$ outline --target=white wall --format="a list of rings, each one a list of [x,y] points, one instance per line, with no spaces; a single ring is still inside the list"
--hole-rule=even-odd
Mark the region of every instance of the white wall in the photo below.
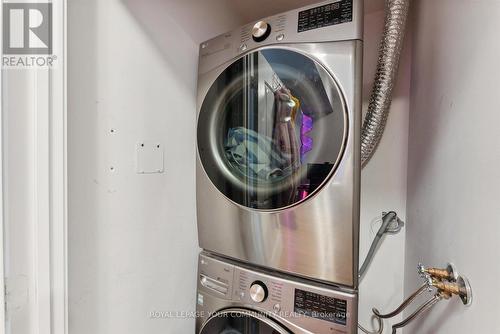
[[[362,172],[361,195],[360,256],[360,263],[364,260],[373,239],[381,224],[372,224],[374,217],[380,216],[382,211],[395,210],[404,221],[406,217],[407,142],[408,134],[410,66],[410,43],[407,43],[402,55],[399,73],[393,95],[394,96],[386,129],[379,146],[373,157]],[[376,307],[383,312],[391,311],[401,303],[403,295],[405,228],[398,234],[386,236],[375,256],[373,261],[360,285],[359,320],[364,327],[371,328],[378,328],[371,321],[372,307]],[[363,111],[367,109],[376,67],[378,49],[383,27],[385,14],[383,10],[372,11],[371,7],[367,7],[365,17],[364,54]],[[390,327],[383,331],[390,333]]]
[[[194,321],[180,318],[150,319],[149,311],[194,311],[198,251],[195,218],[194,176],[195,156],[195,93],[198,46],[179,27],[171,16],[155,3],[148,5],[148,20],[158,31],[154,36],[134,17],[139,13],[120,0],[74,0],[69,2],[68,136],[69,164],[69,329],[71,334],[152,333],[189,333],[194,331]],[[164,174],[136,174],[136,144],[144,140],[159,141],[165,149]]]
[[[500,193],[500,146],[498,126],[500,122],[500,104],[498,87],[500,50],[498,35],[500,28],[500,1],[421,0],[414,2],[414,25],[411,109],[409,147],[408,204],[405,289],[408,294],[420,284],[414,269],[419,261],[428,265],[441,266],[450,261],[454,262],[462,274],[467,275],[473,287],[474,301],[470,308],[465,308],[457,298],[437,305],[433,311],[405,331],[409,333],[500,333],[500,301],[496,288],[500,274],[498,241],[500,236],[500,207],[499,203]]]

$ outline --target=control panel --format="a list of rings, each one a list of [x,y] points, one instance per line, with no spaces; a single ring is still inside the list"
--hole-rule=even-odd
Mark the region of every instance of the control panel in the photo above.
[[[332,322],[337,324],[346,325],[347,300],[323,295],[299,289],[295,289],[294,310],[296,313]]]
[[[298,32],[302,32],[306,31],[349,22],[351,22],[353,18],[353,0],[342,0],[339,1],[316,7],[300,11],[298,15]]]
[[[209,314],[216,312],[220,309],[230,307],[253,309],[271,315],[281,322],[290,323],[316,333],[356,333],[357,319],[357,293],[328,286],[274,273],[271,274],[224,259],[202,253],[200,256],[198,292],[198,309],[202,309]],[[221,300],[225,300],[227,304],[221,304]],[[210,305],[214,305],[215,309],[210,309]]]
[[[363,0],[330,0],[304,7],[277,15],[268,17],[261,20],[252,22],[240,28],[215,37],[205,42],[200,45],[200,61],[199,72],[203,73],[224,62],[254,49],[274,44],[291,43],[329,42],[353,40],[361,40],[363,35]]]

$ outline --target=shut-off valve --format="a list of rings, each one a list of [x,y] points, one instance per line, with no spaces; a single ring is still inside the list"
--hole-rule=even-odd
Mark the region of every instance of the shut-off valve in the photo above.
[[[464,305],[469,306],[472,302],[472,289],[467,279],[463,276],[458,275],[457,271],[454,265],[450,263],[444,268],[432,268],[419,264],[417,268],[418,273],[424,281],[424,284],[412,294],[395,310],[386,314],[381,314],[377,309],[373,308],[373,313],[382,326],[382,319],[386,319],[394,317],[402,312],[420,295],[426,292],[434,292],[434,296],[420,306],[404,320],[392,326],[392,333],[395,334],[399,328],[403,328],[419,316],[430,309],[441,300],[449,300],[454,296],[458,296]]]

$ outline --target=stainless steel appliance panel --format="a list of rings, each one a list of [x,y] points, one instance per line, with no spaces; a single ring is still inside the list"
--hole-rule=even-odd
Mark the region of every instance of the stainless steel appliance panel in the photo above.
[[[358,297],[355,291],[348,289],[336,288],[322,284],[314,283],[273,272],[263,271],[214,256],[207,253],[201,253],[199,260],[199,277],[198,281],[196,333],[212,333],[202,330],[209,328],[217,333],[223,328],[237,327],[239,323],[233,322],[229,314],[236,312],[238,318],[249,318],[253,327],[253,331],[241,333],[291,333],[300,334],[357,333],[357,309]],[[231,272],[233,277],[228,286],[232,292],[230,297],[224,296],[218,292],[206,287],[203,282],[204,277],[209,276],[214,280],[220,280],[226,282],[226,277]],[[251,291],[254,284],[260,284],[267,290],[263,301],[256,301],[252,299]],[[217,325],[208,325],[216,318]]]
[[[347,130],[344,153],[333,174],[321,189],[305,201],[297,205],[281,210],[254,210],[231,201],[214,186],[204,169],[198,153],[197,160],[197,215],[200,247],[207,250],[246,262],[294,274],[353,287],[357,287],[359,206],[360,156],[361,86],[362,42],[358,40],[353,41],[314,43],[268,45],[263,48],[280,48],[304,54],[322,65],[335,80],[344,96],[347,116]],[[198,85],[198,105],[199,111],[209,89],[218,76],[231,64],[233,60],[200,74]]]

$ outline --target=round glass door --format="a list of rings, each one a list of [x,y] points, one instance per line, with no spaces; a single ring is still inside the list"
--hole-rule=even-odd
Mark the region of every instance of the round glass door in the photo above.
[[[213,184],[229,199],[239,204],[253,209],[268,210],[280,209],[302,202],[319,190],[333,173],[342,155],[347,132],[347,116],[343,96],[334,79],[323,66],[303,54],[285,49],[264,49],[246,55],[234,62],[223,71],[211,86],[202,104],[198,119],[197,138],[199,155],[204,169]]]
[[[289,334],[291,333],[270,319],[256,312],[244,310],[234,309],[220,312],[211,317],[205,324],[201,330],[200,334]]]

